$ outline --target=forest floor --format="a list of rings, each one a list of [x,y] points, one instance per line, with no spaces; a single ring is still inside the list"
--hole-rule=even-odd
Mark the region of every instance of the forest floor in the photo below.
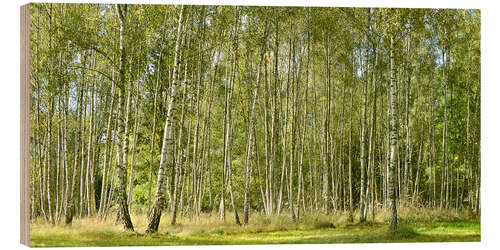
[[[158,234],[145,236],[144,232],[147,224],[147,216],[136,214],[132,216],[136,233],[122,231],[121,225],[115,223],[115,217],[110,215],[106,221],[95,218],[75,219],[71,227],[60,225],[53,226],[41,221],[31,222],[31,247],[114,246],[180,245],[224,245],[289,244],[356,243],[422,242],[475,242],[480,241],[480,218],[462,215],[454,211],[436,211],[412,209],[407,209],[400,212],[398,230],[394,233],[388,233],[387,228],[387,214],[383,212],[377,213],[374,221],[370,214],[367,222],[361,223],[356,222],[350,223],[345,214],[337,214],[329,215],[319,214],[302,216],[299,222],[294,222],[286,215],[267,217],[256,214],[251,215],[249,226],[238,226],[234,224],[234,216],[230,213],[226,213],[226,222],[220,221],[217,214],[202,214],[199,219],[182,217],[178,221],[178,225],[170,226],[170,216],[164,216]]]

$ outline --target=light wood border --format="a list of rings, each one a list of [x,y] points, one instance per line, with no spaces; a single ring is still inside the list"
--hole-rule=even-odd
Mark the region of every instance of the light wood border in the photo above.
[[[20,152],[21,174],[20,184],[21,188],[20,193],[20,242],[26,246],[30,245],[30,169],[29,142],[30,130],[29,108],[30,108],[29,88],[30,84],[30,4],[27,4],[20,7]]]

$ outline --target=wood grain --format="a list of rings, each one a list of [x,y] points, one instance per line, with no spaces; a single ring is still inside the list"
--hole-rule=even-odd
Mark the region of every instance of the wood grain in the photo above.
[[[20,19],[20,68],[20,117],[21,123],[20,130],[20,148],[21,176],[20,184],[21,186],[20,199],[20,242],[26,246],[30,245],[30,194],[29,182],[30,178],[29,136],[30,135],[29,112],[30,103],[29,102],[30,63],[30,4],[21,6]]]

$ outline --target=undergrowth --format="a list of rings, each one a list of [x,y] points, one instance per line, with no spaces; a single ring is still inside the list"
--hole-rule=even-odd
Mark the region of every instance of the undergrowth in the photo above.
[[[161,220],[158,233],[154,235],[144,235],[147,224],[147,213],[132,212],[131,216],[136,232],[125,232],[116,220],[116,215],[112,212],[105,220],[95,217],[75,218],[72,225],[68,226],[63,224],[51,225],[40,219],[31,222],[31,235],[33,246],[76,246],[153,245],[185,245],[208,244],[256,244],[289,243],[326,243],[359,242],[409,242],[432,241],[475,241],[480,239],[480,225],[479,218],[471,216],[452,210],[433,210],[421,207],[399,207],[398,212],[398,229],[394,232],[390,232],[387,228],[388,212],[381,209],[377,210],[374,219],[369,212],[365,222],[359,223],[359,213],[354,213],[354,221],[350,223],[348,213],[335,212],[328,214],[317,212],[310,212],[302,215],[295,221],[287,214],[267,216],[258,212],[251,213],[249,224],[239,226],[234,223],[233,213],[226,213],[226,220],[221,220],[218,213],[203,213],[198,216],[186,214],[179,216],[176,225],[171,226],[171,217],[169,213],[165,213]]]

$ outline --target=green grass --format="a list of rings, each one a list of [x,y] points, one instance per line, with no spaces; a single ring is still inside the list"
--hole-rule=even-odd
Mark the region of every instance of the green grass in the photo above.
[[[374,221],[370,220],[364,223],[348,222],[346,215],[339,214],[329,215],[319,214],[303,216],[299,222],[294,222],[286,215],[268,217],[254,213],[248,226],[234,226],[232,214],[227,214],[225,222],[218,219],[217,214],[202,214],[199,219],[181,218],[176,226],[169,226],[170,216],[164,216],[157,234],[147,236],[143,235],[147,221],[145,215],[134,215],[132,219],[137,233],[122,231],[121,226],[114,223],[114,216],[105,221],[94,218],[87,218],[75,220],[72,226],[67,227],[63,225],[52,226],[40,221],[36,221],[31,224],[31,246],[36,247],[75,246],[136,246],[159,245],[198,245],[279,244],[366,243],[411,242],[451,242],[480,241],[480,219],[460,215],[449,211],[444,212],[424,211],[420,210],[420,215],[416,215],[414,211],[402,209],[398,230],[392,233],[387,230],[387,215],[383,212],[378,213]]]

